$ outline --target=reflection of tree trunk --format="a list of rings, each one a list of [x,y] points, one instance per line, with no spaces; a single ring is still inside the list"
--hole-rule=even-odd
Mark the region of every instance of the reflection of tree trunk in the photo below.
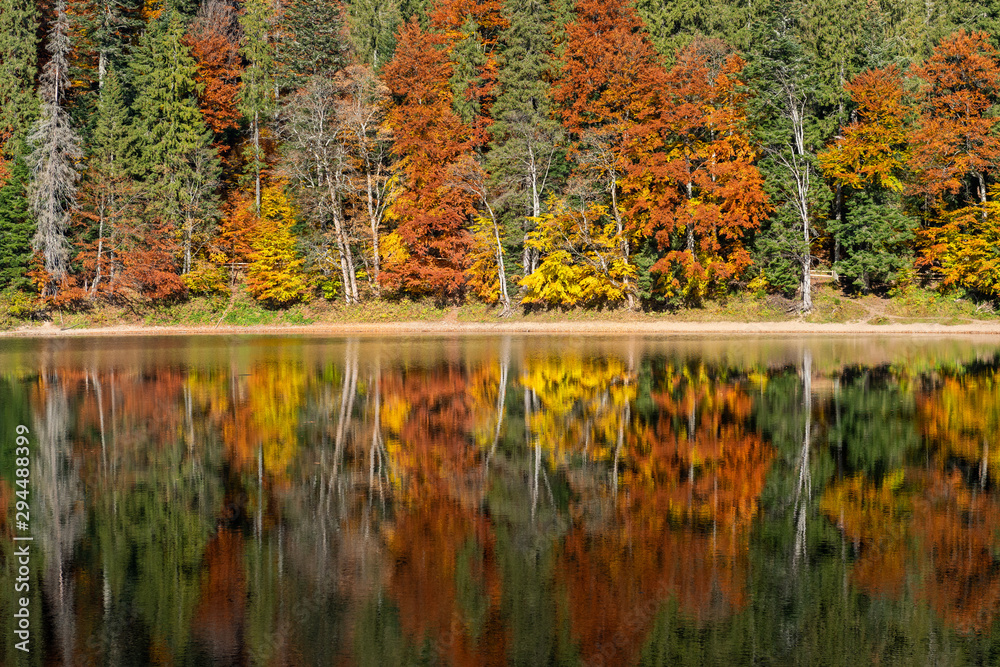
[[[34,421],[37,444],[31,490],[37,501],[38,520],[34,532],[37,547],[44,552],[45,569],[42,581],[42,589],[53,617],[55,641],[61,653],[64,664],[74,664],[75,629],[73,578],[67,569],[84,522],[82,489],[79,477],[79,465],[72,455],[68,439],[69,421],[69,408],[66,394],[57,377],[50,377],[45,392],[45,414]]]
[[[262,525],[263,509],[262,505],[263,491],[263,459],[262,444],[258,444],[258,492],[257,496],[258,502],[257,512],[255,520],[255,532],[259,550],[262,539]]]
[[[811,353],[808,349],[803,352],[803,362],[802,375],[805,419],[804,434],[799,460],[798,478],[795,501],[796,536],[793,557],[793,569],[797,568],[798,562],[805,556],[806,546],[806,517],[808,501],[811,490],[811,474],[809,460],[811,433]]]
[[[102,473],[106,474],[107,470],[107,455],[104,412],[102,386],[96,371],[92,369],[91,374],[95,388],[98,405],[98,412],[101,443],[102,461]]]
[[[538,476],[540,460],[540,443],[533,437],[530,424],[532,420],[534,406],[533,393],[530,389],[524,388],[525,427],[526,443],[530,448],[534,443],[535,449],[534,468],[532,477],[531,496],[532,501],[531,508],[531,516],[534,520],[537,502],[538,488]]]
[[[193,420],[193,405],[190,385],[185,384],[184,389],[185,411],[186,434],[187,438],[188,452],[193,455],[195,438]]]
[[[486,458],[485,465],[485,471],[488,475],[489,463],[498,445],[505,409],[505,400],[510,360],[510,337],[508,336],[503,339],[501,346],[500,365],[500,376],[496,412],[497,416],[493,442],[489,453]]]
[[[624,432],[625,426],[624,419],[619,420],[616,445],[614,457],[612,476],[613,494],[616,498],[618,487],[618,472],[620,455],[624,442]],[[624,410],[628,410],[627,404]]]
[[[980,485],[982,489],[985,489],[988,475],[988,461],[989,447],[988,443],[985,439],[983,442],[983,450],[980,468]]]
[[[342,458],[346,439],[347,426],[351,418],[355,398],[358,369],[358,349],[356,340],[348,340],[345,352],[344,373],[338,422],[335,440],[335,447],[331,485],[337,484],[339,466]]]

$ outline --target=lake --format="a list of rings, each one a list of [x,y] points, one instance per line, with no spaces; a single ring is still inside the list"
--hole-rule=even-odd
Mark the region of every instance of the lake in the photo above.
[[[3,664],[194,665],[572,665],[999,664],[1000,646],[1000,340],[979,338],[879,337],[742,338],[493,336],[331,338],[305,335],[10,339],[0,340],[0,561],[0,618]],[[17,426],[29,430],[28,482],[18,485]],[[29,652],[16,649],[19,601],[28,595]],[[17,593],[17,548],[31,546],[27,593]],[[18,508],[31,518],[17,526]]]

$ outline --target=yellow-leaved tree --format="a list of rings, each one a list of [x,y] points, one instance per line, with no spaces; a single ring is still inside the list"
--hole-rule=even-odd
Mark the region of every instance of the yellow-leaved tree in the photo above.
[[[625,301],[628,294],[628,286],[635,281],[637,270],[624,253],[620,233],[606,206],[590,203],[579,209],[570,207],[565,200],[552,198],[548,203],[546,213],[536,220],[537,228],[527,236],[526,242],[529,247],[536,250],[541,258],[538,268],[519,282],[527,291],[521,303],[566,306],[594,306]]]
[[[256,228],[251,244],[250,263],[247,274],[247,289],[256,300],[271,306],[284,306],[309,298],[310,281],[301,268],[304,260],[298,257],[292,227],[294,223],[294,210],[285,193],[283,183],[276,183],[266,187],[262,192],[261,207],[261,218]]]
[[[939,225],[928,228],[920,234],[926,244],[924,256],[918,264],[938,269],[942,275],[942,285],[948,287],[960,287],[989,299],[1000,298],[1000,187],[990,187],[991,200],[981,204],[973,204],[952,212],[942,214]]]
[[[466,272],[469,287],[474,291],[481,300],[488,304],[497,304],[501,299],[502,292],[498,268],[501,258],[499,251],[498,235],[493,221],[482,216],[476,216],[473,221],[471,228],[472,235],[472,243],[469,253],[470,265]]]

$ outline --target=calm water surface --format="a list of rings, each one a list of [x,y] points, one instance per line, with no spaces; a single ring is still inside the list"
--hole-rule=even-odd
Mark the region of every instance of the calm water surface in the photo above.
[[[902,338],[771,340],[514,337],[430,338],[196,337],[0,341],[0,649],[4,664],[211,665],[406,665],[999,664],[1000,651],[1000,344],[997,340]],[[31,654],[14,649],[14,428],[20,423],[31,429]]]

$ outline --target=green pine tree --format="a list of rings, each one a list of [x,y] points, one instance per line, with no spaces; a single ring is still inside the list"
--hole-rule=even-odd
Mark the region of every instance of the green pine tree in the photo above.
[[[453,96],[453,108],[465,124],[474,125],[482,112],[482,100],[475,94],[478,87],[482,84],[481,73],[487,62],[483,41],[479,33],[479,27],[472,17],[468,16],[461,29],[462,38],[456,42],[451,52],[451,57],[454,64],[453,73],[450,80]]]
[[[176,227],[183,239],[183,264],[185,272],[190,268],[198,229],[208,226],[217,216],[215,193],[220,163],[211,144],[211,133],[206,126],[196,101],[195,62],[181,40],[185,31],[181,13],[171,12],[160,17],[140,43],[133,70],[136,92],[134,106],[135,117],[133,134],[137,156],[136,174],[142,179],[149,212]]]
[[[35,230],[34,220],[29,205],[27,189],[29,178],[29,171],[22,157],[16,157],[8,166],[8,176],[0,186],[0,290],[11,288],[22,290],[30,283],[26,276],[33,253],[31,243]]]
[[[131,176],[136,170],[131,129],[128,122],[128,112],[124,102],[123,86],[116,69],[111,67],[105,76],[96,111],[96,125],[92,134],[88,167],[79,191],[80,214],[89,224],[81,239],[85,279],[91,293],[95,293],[116,273],[113,269],[120,260],[118,256],[121,234],[134,208],[134,188]]]
[[[347,19],[349,28],[351,44],[358,59],[371,65],[373,69],[377,70],[392,59],[396,44],[395,36],[403,21],[400,3],[394,0],[386,2],[382,0],[352,0],[348,5]]]
[[[551,6],[544,0],[508,1],[505,8],[510,19],[509,26],[501,36],[501,56],[497,84],[498,92],[492,111],[494,122],[491,128],[492,144],[487,159],[487,167],[497,187],[506,193],[503,214],[518,231],[513,236],[521,256],[524,276],[536,269],[537,253],[522,242],[535,225],[528,218],[541,216],[543,204],[551,191],[564,164],[561,148],[563,137],[561,125],[553,117],[549,83],[553,66],[553,26],[556,21]]]
[[[340,69],[345,63],[345,57],[341,34],[343,23],[340,3],[333,0],[294,0],[285,10],[280,27],[281,40],[276,52],[276,66],[280,88],[293,89],[300,87],[308,77],[329,75]]]
[[[266,164],[261,138],[262,128],[272,116],[276,108],[275,73],[276,67],[272,24],[273,14],[270,3],[265,0],[246,0],[244,12],[239,19],[243,32],[240,51],[247,62],[242,78],[239,101],[239,109],[250,122],[251,142],[247,150],[247,173],[253,176],[255,185],[255,210],[259,215],[261,202],[261,174]]]
[[[915,219],[902,212],[899,197],[895,192],[873,188],[852,195],[849,211],[844,219],[828,221],[827,227],[837,241],[844,256],[834,267],[838,274],[855,290],[867,292],[889,285],[898,277],[900,272],[912,266],[912,256],[910,246],[917,223]]]
[[[646,25],[652,44],[668,63],[673,62],[676,52],[686,46],[698,35],[721,39],[734,48],[745,49],[749,43],[748,22],[749,7],[745,3],[732,0],[713,1],[705,0],[676,0],[668,2],[661,0],[637,0],[634,7]]]
[[[40,19],[38,5],[34,0],[0,0],[0,149],[3,155],[11,157],[38,115],[38,99],[33,92],[38,69],[37,56],[39,23]]]

